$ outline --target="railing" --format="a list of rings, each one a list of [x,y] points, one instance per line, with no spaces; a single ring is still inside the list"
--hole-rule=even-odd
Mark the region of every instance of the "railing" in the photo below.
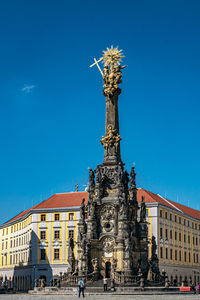
[[[120,274],[116,272],[114,274],[114,280],[116,284],[137,284],[139,283],[138,276],[130,275]]]
[[[85,275],[77,276],[79,275],[64,274],[62,278],[62,281],[72,285],[75,284],[77,284],[80,279],[82,278],[82,279],[85,283],[88,282],[92,282],[98,279],[97,276],[99,275],[95,272],[92,272],[92,273]]]

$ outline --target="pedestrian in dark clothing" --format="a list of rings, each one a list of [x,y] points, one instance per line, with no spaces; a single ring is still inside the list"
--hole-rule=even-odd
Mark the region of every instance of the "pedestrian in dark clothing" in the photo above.
[[[85,297],[84,294],[84,282],[81,277],[79,281],[78,280],[79,292],[79,298],[82,292],[82,296]]]

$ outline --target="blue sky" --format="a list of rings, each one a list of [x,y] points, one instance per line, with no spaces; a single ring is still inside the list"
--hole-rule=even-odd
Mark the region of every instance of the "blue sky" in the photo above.
[[[102,93],[102,80],[97,68],[89,69],[94,57],[99,58],[106,47],[113,45],[123,49],[125,57],[123,62],[129,66],[123,72],[122,94],[119,99],[120,133],[123,140],[121,144],[122,158],[129,172],[133,162],[136,164],[137,186],[165,196],[170,199],[200,209],[199,159],[200,147],[199,131],[200,91],[200,1],[194,1],[67,1],[57,0],[0,1],[0,109],[0,187],[1,223],[20,212],[58,192],[74,191],[76,182],[82,191],[88,183],[88,167],[95,168],[103,159],[103,149],[99,141],[104,132],[105,108],[105,99]]]

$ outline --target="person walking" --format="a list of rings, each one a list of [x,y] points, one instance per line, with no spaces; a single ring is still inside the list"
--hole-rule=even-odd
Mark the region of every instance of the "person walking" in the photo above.
[[[84,282],[81,277],[79,281],[78,280],[79,292],[79,298],[82,292],[82,296],[85,297],[84,294]]]
[[[103,279],[104,288],[104,292],[107,291],[107,287],[108,279],[107,280],[106,275]]]

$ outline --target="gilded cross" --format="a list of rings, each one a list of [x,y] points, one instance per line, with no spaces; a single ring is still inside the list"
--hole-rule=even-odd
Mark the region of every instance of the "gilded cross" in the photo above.
[[[103,76],[103,73],[98,63],[103,60],[103,57],[101,58],[97,61],[95,57],[94,60],[96,62],[91,65],[89,66],[92,67],[96,65],[98,68],[102,76]]]

